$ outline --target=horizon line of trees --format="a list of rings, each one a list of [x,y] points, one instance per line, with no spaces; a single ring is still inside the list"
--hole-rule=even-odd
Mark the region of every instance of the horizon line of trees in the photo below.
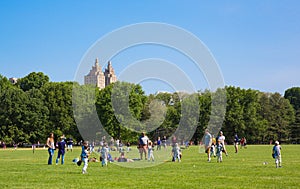
[[[225,133],[227,143],[231,143],[236,132],[240,137],[246,137],[248,143],[256,144],[267,143],[271,140],[278,140],[285,143],[300,143],[300,87],[294,87],[286,90],[284,96],[278,93],[266,93],[251,89],[243,89],[232,86],[227,86],[214,92],[208,90],[192,94],[176,93],[163,93],[146,95],[140,85],[124,82],[116,82],[101,90],[89,85],[80,85],[75,82],[51,82],[48,76],[40,72],[33,72],[22,78],[20,78],[16,84],[12,84],[6,77],[0,75],[0,140],[8,144],[35,143],[45,143],[47,137],[51,131],[58,137],[64,134],[76,141],[80,141],[84,139],[99,141],[103,136],[116,138],[127,142],[136,143],[141,131],[147,131],[148,136],[153,140],[163,136],[171,137],[175,135],[180,140],[201,141],[205,128],[213,128],[212,132],[216,135],[220,128]],[[225,109],[213,103],[223,101],[220,94],[226,95]],[[184,133],[177,134],[178,128]]]

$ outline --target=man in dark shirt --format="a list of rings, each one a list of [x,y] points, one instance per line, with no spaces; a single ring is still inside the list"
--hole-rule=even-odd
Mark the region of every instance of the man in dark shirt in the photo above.
[[[64,137],[60,137],[60,142],[58,142],[58,155],[56,161],[56,166],[58,163],[61,155],[61,164],[64,164],[64,158],[66,143],[64,139]]]

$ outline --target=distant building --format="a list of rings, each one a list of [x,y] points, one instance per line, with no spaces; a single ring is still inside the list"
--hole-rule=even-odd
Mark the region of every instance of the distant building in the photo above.
[[[14,77],[10,78],[9,77],[9,81],[13,84],[16,84],[18,80],[18,78],[12,78]]]
[[[107,69],[106,67],[104,72],[103,73],[101,67],[99,66],[98,57],[95,61],[95,64],[92,68],[88,74],[89,75],[84,76],[84,84],[92,84],[96,86],[100,89],[102,89],[109,85],[109,84],[113,83],[117,81],[117,78],[115,74],[114,70],[112,66],[111,61],[108,62]]]

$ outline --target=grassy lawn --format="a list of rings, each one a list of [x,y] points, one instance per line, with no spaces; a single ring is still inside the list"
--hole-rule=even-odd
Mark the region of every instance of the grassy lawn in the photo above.
[[[33,155],[32,150],[20,148],[16,150],[10,149],[0,150],[0,188],[104,188],[173,188],[269,188],[300,188],[300,160],[299,156],[300,150],[300,145],[282,145],[282,151],[283,167],[276,169],[271,154],[272,146],[264,145],[248,145],[248,149],[240,149],[239,153],[235,154],[232,146],[226,146],[229,153],[229,157],[223,156],[223,163],[217,163],[214,157],[211,163],[206,162],[206,154],[199,152],[199,147],[193,146],[188,149],[183,150],[183,158],[182,162],[164,162],[166,156],[169,156],[170,152],[160,151],[154,151],[154,155],[158,157],[155,163],[149,162],[144,160],[137,162],[122,164],[131,167],[138,167],[146,165],[151,167],[137,168],[129,168],[112,163],[106,167],[102,167],[100,163],[89,163],[88,174],[81,174],[82,166],[78,167],[72,163],[72,159],[78,157],[81,149],[77,148],[72,152],[67,152],[65,156],[65,165],[47,165],[48,153],[46,149],[37,149]],[[132,151],[126,154],[129,158],[137,158],[139,155],[136,148]],[[117,153],[112,152],[113,157],[117,157]],[[262,163],[267,161],[267,165]],[[57,154],[56,150],[55,159]]]

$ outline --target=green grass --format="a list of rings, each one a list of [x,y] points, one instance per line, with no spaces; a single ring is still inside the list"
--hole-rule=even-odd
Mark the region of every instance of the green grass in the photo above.
[[[101,167],[101,163],[89,163],[88,174],[81,174],[81,168],[72,163],[72,159],[79,156],[80,152],[79,147],[72,152],[67,152],[65,159],[65,165],[47,165],[47,161],[48,155],[47,150],[41,149],[36,150],[34,154],[29,150],[20,149],[14,150],[12,149],[0,150],[0,188],[103,188],[173,188],[263,188],[300,188],[300,160],[299,156],[300,150],[300,145],[282,145],[282,151],[283,167],[276,169],[271,154],[272,146],[260,145],[250,146],[246,149],[241,149],[237,155],[233,151],[233,146],[226,146],[229,153],[229,157],[223,156],[223,163],[217,163],[215,157],[210,164],[206,160],[206,154],[199,152],[199,147],[194,146],[183,151],[183,159],[181,163],[167,162],[151,167],[141,168],[128,168],[111,163],[108,167]],[[135,149],[127,154],[130,157],[138,157],[138,151]],[[133,162],[132,164],[148,165],[153,163],[144,160],[140,162]],[[157,151],[154,151],[154,155],[159,155]],[[265,166],[263,162],[269,162]]]

